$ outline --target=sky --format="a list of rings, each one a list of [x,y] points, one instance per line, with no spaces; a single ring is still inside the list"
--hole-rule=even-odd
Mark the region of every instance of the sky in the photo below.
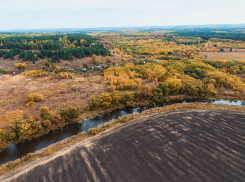
[[[245,0],[120,0],[122,1],[114,0],[0,0],[0,15],[1,19],[0,24],[0,30],[38,29],[63,28],[90,28],[113,27],[155,26],[189,25],[223,24],[245,24],[245,13],[244,9],[245,5]]]

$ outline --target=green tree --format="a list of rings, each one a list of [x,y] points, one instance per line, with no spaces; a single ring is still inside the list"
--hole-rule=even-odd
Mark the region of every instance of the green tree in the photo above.
[[[83,67],[87,69],[89,68],[87,63],[83,63]]]
[[[60,112],[61,117],[62,117],[64,118],[66,122],[73,121],[77,118],[78,118],[81,112],[80,108],[78,107],[68,107],[68,109],[61,109]]]

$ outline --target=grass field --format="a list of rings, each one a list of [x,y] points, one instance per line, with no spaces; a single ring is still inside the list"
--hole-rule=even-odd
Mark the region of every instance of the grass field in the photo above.
[[[206,55],[207,57],[207,59],[214,60],[245,60],[245,52],[203,52],[200,54]]]

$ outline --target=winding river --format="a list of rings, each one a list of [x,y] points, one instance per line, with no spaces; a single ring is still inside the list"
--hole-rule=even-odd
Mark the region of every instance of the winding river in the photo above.
[[[117,118],[123,116],[134,113],[140,113],[150,107],[137,107],[135,108],[130,108],[114,110],[110,114],[100,115],[98,117],[91,119],[87,119],[79,123],[68,125],[63,128],[51,132],[47,134],[42,136],[16,145],[12,144],[9,148],[1,152],[0,153],[0,165],[9,162],[7,161],[12,161],[25,155],[28,153],[33,153],[36,151],[55,143],[72,136],[82,132],[88,132],[89,129],[94,128],[109,121]],[[174,101],[167,102],[163,105],[170,105],[176,103],[202,102],[206,102],[210,103],[219,104],[221,103],[231,105],[245,106],[245,101],[239,101],[241,100],[236,101],[218,100],[186,100],[182,101],[178,100]]]

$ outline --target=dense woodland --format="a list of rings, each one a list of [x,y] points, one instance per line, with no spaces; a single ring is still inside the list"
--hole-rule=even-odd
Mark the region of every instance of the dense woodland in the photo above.
[[[173,33],[182,37],[197,37],[201,38],[205,40],[209,40],[211,38],[227,39],[234,40],[238,40],[245,41],[245,36],[244,32],[224,31],[207,31],[203,30],[205,31],[177,31]]]
[[[39,59],[50,58],[52,63],[59,62],[61,59],[66,60],[73,60],[75,56],[75,58],[82,58],[86,56],[92,56],[92,54],[105,56],[110,54],[109,50],[105,48],[103,44],[97,43],[93,37],[86,34],[50,35],[22,35],[14,36],[15,34],[11,36],[5,34],[0,36],[0,58],[2,57],[5,59],[14,59],[14,57],[18,55],[18,57],[24,61],[33,61],[33,63]]]

